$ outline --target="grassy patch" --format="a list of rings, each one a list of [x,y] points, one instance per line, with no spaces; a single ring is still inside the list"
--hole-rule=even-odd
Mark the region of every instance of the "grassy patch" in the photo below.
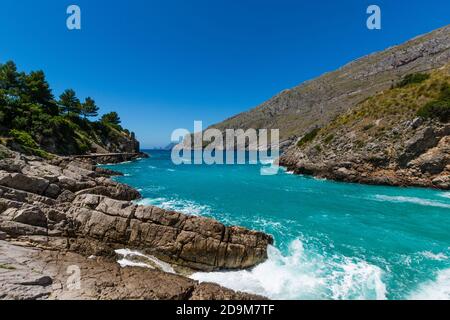
[[[301,147],[310,142],[314,140],[320,131],[320,128],[316,128],[309,132],[304,136],[303,137],[297,144],[298,147]]]
[[[429,79],[430,77],[430,75],[429,74],[421,73],[413,73],[415,74],[410,74],[405,76],[397,85],[398,89],[399,88],[405,87],[412,84],[418,84],[423,82]]]
[[[40,148],[36,142],[33,139],[30,134],[24,131],[13,129],[9,131],[9,133],[16,143],[17,143],[27,152],[34,155],[39,156],[39,157],[48,159],[52,157],[50,154]]]
[[[427,103],[422,107],[418,110],[417,115],[423,118],[433,118],[437,119],[442,122],[448,122],[450,119],[450,84],[446,83],[441,88],[441,92],[438,99],[431,101]]]

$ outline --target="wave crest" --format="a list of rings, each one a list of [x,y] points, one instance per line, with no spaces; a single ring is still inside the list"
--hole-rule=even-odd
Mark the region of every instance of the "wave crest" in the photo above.
[[[284,255],[277,249],[271,246],[268,250],[268,260],[250,270],[227,272],[214,272],[206,273],[202,272],[193,274],[191,278],[203,282],[214,282],[235,290],[263,295],[272,299],[301,299],[305,300],[316,299],[327,299],[331,297],[335,299],[386,299],[386,287],[382,280],[383,271],[378,267],[364,261],[342,257],[334,257],[327,259],[306,251],[301,241],[297,239],[290,244],[288,254]],[[332,272],[329,271],[331,266]]]

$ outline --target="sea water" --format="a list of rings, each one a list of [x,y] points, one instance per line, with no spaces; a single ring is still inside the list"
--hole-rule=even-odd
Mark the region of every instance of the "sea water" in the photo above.
[[[250,270],[227,272],[195,273],[192,278],[202,281],[211,281],[236,290],[260,294],[273,299],[450,299],[450,192],[426,189],[359,185],[322,180],[304,176],[298,176],[282,171],[278,175],[266,176],[260,174],[261,165],[173,165],[168,151],[150,151],[151,158],[107,167],[125,173],[116,180],[134,186],[144,197],[139,203],[159,206],[192,215],[210,217],[228,225],[238,225],[272,234],[276,242],[268,250],[268,260]]]

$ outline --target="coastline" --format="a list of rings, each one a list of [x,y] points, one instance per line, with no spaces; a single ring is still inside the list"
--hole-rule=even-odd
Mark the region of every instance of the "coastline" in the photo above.
[[[110,177],[120,173],[100,168],[90,160],[81,161],[58,158],[49,161],[12,152],[13,157],[0,160],[0,251],[2,251],[1,272],[5,280],[0,288],[1,296],[7,299],[220,299],[264,299],[260,296],[236,292],[213,284],[202,284],[183,276],[164,272],[155,265],[155,269],[128,267],[120,269],[115,250],[126,248],[139,251],[180,268],[201,271],[247,269],[267,259],[267,246],[273,242],[272,238],[262,233],[238,227],[227,227],[211,219],[194,217],[149,206],[138,206],[129,201],[140,198],[139,192],[129,186],[112,181]],[[64,280],[67,276],[65,267],[73,262],[80,267],[83,285],[80,290],[68,290]],[[28,279],[19,285],[10,281],[18,276]],[[96,291],[97,282],[106,283]],[[44,270],[37,274],[32,269]]]

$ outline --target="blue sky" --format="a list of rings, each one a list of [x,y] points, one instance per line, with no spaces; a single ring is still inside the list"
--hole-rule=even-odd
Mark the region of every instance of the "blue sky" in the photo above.
[[[403,42],[413,37],[450,23],[450,0],[407,0],[372,1],[358,0],[329,1],[275,0],[132,0],[124,1],[102,0],[2,0],[0,4],[0,62],[13,59],[21,70],[43,69],[57,96],[66,88],[74,88],[80,97],[93,96],[103,112],[118,111],[125,126],[136,132],[144,147],[163,146],[169,142],[172,130],[179,128],[193,129],[193,120],[203,120],[206,126],[256,106],[283,90],[337,68],[356,58]],[[69,31],[66,27],[66,8],[71,4],[80,5],[82,12],[82,31]],[[366,28],[366,8],[371,4],[378,4],[382,10],[382,31],[371,31]]]

